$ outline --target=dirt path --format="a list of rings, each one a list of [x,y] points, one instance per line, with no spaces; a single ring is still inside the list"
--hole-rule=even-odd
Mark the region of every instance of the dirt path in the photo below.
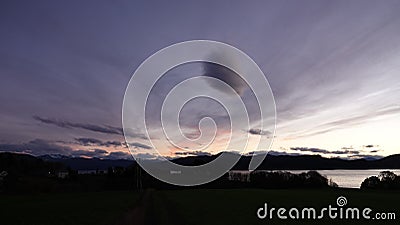
[[[146,220],[146,211],[149,207],[151,200],[152,191],[148,190],[147,190],[140,194],[141,195],[136,206],[125,214],[122,219],[115,224],[116,225],[147,225]]]
[[[183,225],[184,223],[175,206],[163,193],[158,193],[154,190],[145,190],[141,195],[137,205],[134,208],[127,212],[123,218],[114,225],[157,225],[164,224]]]

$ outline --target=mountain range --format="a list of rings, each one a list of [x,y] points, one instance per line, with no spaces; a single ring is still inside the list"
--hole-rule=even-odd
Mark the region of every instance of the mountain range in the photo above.
[[[349,160],[337,158],[325,158],[319,155],[300,155],[296,156],[286,155],[268,155],[256,170],[320,170],[343,169],[400,169],[400,154],[397,154],[378,159],[363,159]],[[45,155],[36,157],[24,154],[8,153],[0,153],[0,169],[12,164],[10,159],[14,160],[13,162],[23,165],[25,163],[32,164],[40,161],[56,163],[75,170],[104,170],[110,167],[128,167],[136,162],[132,160],[117,159],[83,158],[77,158],[59,155]],[[210,162],[219,156],[219,154],[215,155],[191,156],[173,159],[174,163],[187,166],[200,165]],[[236,165],[231,169],[236,170],[247,170],[252,156],[242,156]]]
[[[319,155],[299,155],[295,156],[289,155],[274,155],[268,154],[257,170],[319,170],[342,169],[400,169],[400,154],[392,155],[382,158],[377,159],[365,158],[352,160],[348,160],[339,158],[326,158]],[[93,158],[82,158],[60,157],[56,158],[49,156],[41,156],[40,158],[46,161],[59,162],[77,170],[84,169],[106,169],[111,166],[117,166],[126,167],[136,162],[130,160],[125,160],[121,159],[117,160]],[[219,154],[215,155],[191,156],[178,158],[171,160],[175,163],[188,166],[195,165],[201,165],[210,162],[219,156]],[[235,170],[247,170],[252,156],[243,156],[233,168]]]

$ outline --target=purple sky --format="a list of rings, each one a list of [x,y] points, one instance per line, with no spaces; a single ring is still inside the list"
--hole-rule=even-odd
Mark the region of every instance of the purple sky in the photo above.
[[[247,53],[260,67],[266,75],[273,91],[277,109],[277,127],[273,149],[280,152],[308,154],[315,153],[336,157],[356,157],[366,155],[386,155],[399,153],[400,147],[397,135],[400,131],[400,13],[400,1],[255,1],[250,4],[245,1],[230,2],[198,1],[187,3],[168,1],[153,3],[149,1],[97,1],[0,1],[0,8],[0,135],[0,151],[26,152],[37,155],[46,154],[59,154],[116,158],[130,157],[129,152],[123,145],[121,114],[124,91],[133,72],[143,60],[160,49],[178,42],[196,39],[208,39],[228,43]],[[143,131],[134,131],[137,142],[131,144],[144,152],[149,147],[144,143]]]

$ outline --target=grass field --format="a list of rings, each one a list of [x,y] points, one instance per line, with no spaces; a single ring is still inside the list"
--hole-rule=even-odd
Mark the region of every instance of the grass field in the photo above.
[[[58,194],[0,195],[0,224],[3,225],[107,225],[112,224],[125,212],[130,208],[134,207],[139,194],[132,192],[93,192],[91,193],[76,193]]]
[[[330,190],[265,190],[255,189],[211,190],[202,189],[198,190],[186,190],[164,191],[149,190],[142,193],[144,197],[139,200],[139,192],[108,192],[28,195],[0,195],[0,225],[7,225],[108,225],[121,224],[117,221],[131,212],[134,216],[138,208],[145,213],[145,218],[141,224],[208,225],[275,224],[399,224],[400,218],[400,192],[348,190],[344,189]],[[276,218],[260,220],[256,215],[257,209],[267,202],[270,207],[284,207],[289,209],[293,207],[312,207],[318,209],[331,205],[336,208],[336,199],[340,196],[345,196],[349,202],[345,207],[373,208],[372,216],[376,212],[396,212],[396,220],[344,220],[338,219],[332,220],[328,219],[318,220],[280,220]],[[134,218],[131,222],[124,222],[123,224],[135,224]]]
[[[165,199],[169,203],[168,210],[175,210],[174,214],[181,219],[167,223],[172,224],[214,225],[229,224],[229,225],[250,224],[399,224],[400,218],[393,220],[349,220],[339,219],[333,220],[329,219],[317,220],[281,220],[275,217],[273,220],[268,219],[260,220],[256,215],[257,209],[267,202],[270,207],[284,207],[288,209],[295,207],[312,207],[318,209],[326,207],[330,204],[334,207],[337,207],[336,200],[339,196],[345,196],[349,203],[344,207],[357,207],[362,208],[369,207],[374,210],[370,215],[372,215],[376,212],[396,212],[398,217],[400,216],[400,192],[368,191],[368,192],[357,190],[342,189],[338,190],[264,190],[250,189],[248,190],[199,190],[177,191],[166,191],[156,193],[158,199]],[[160,215],[167,214],[161,210]],[[160,220],[161,224],[166,220]]]

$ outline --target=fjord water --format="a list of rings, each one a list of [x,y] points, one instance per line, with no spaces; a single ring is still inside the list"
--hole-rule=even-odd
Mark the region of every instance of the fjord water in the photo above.
[[[398,175],[400,174],[400,170],[386,169],[373,169],[369,170],[318,170],[319,173],[325,176],[329,179],[333,179],[331,180],[336,183],[339,187],[348,188],[360,188],[362,182],[367,178],[371,176],[378,176],[380,172],[385,171],[391,171]],[[288,171],[290,172],[297,173],[302,171]]]
[[[378,176],[380,172],[385,171],[391,171],[398,175],[400,175],[400,170],[398,169],[380,169],[358,170],[341,170],[337,169],[339,170],[317,170],[320,174],[330,179],[334,182],[340,187],[345,188],[360,188],[362,182],[367,178],[371,176]],[[308,170],[284,170],[291,173],[298,174],[304,172],[308,172]],[[238,171],[236,172],[248,173],[248,171]]]

